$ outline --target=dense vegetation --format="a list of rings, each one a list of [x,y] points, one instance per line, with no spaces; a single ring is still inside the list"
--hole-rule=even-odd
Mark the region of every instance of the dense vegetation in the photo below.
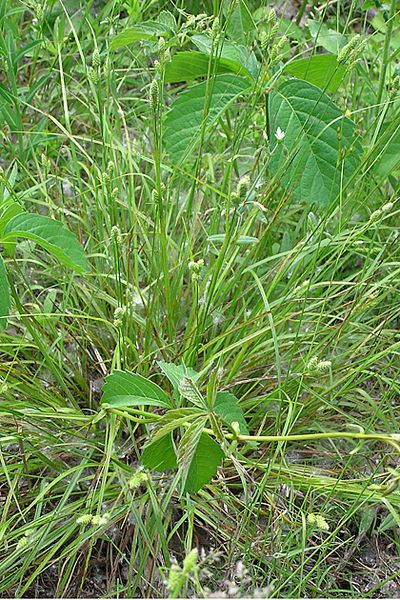
[[[0,423],[0,593],[2,597],[178,597],[220,595],[227,597],[398,597],[400,588],[399,245],[400,120],[399,89],[400,14],[396,0],[270,3],[240,0],[178,2],[146,0],[0,0]]]

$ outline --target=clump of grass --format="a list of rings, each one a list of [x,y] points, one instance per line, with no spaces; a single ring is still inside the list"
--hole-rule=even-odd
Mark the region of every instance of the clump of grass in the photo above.
[[[352,1],[344,14],[329,15],[328,4],[313,8],[308,16],[321,25],[319,33],[271,13],[263,3],[248,2],[260,34],[251,45],[245,33],[240,45],[252,47],[264,73],[250,95],[240,97],[208,130],[204,121],[198,144],[180,166],[171,160],[163,142],[166,112],[186,84],[165,82],[165,68],[175,48],[161,35],[112,50],[113,37],[140,22],[175,23],[180,50],[194,49],[190,35],[209,33],[220,54],[230,17],[241,3],[230,2],[227,15],[220,3],[184,3],[180,5],[113,1],[104,2],[4,2],[0,9],[2,80],[0,87],[0,109],[3,120],[0,185],[4,200],[10,197],[30,211],[62,220],[83,244],[92,269],[79,277],[25,241],[13,256],[2,252],[8,268],[13,304],[8,327],[0,333],[0,473],[2,510],[0,532],[0,592],[4,597],[85,596],[111,597],[224,594],[233,597],[268,594],[272,597],[348,597],[392,594],[399,580],[399,385],[399,173],[395,164],[388,174],[377,167],[398,138],[398,83],[394,76],[395,53],[390,38],[399,17],[395,4],[375,21]],[[341,109],[352,115],[364,144],[364,154],[348,186],[342,186],[338,199],[324,206],[309,205],[281,186],[291,155],[276,173],[271,168],[267,109],[263,98],[278,70],[294,57],[307,56],[329,29],[335,40],[350,41],[356,28],[366,41],[334,98]],[[100,409],[103,378],[114,368],[135,371],[172,392],[158,365],[161,360],[208,373],[212,382],[239,398],[251,436],[261,436],[256,446],[236,445],[215,478],[197,494],[178,496],[176,472],[143,472],[139,458],[152,430],[143,416],[130,414],[130,418]],[[216,76],[210,60],[207,82]]]

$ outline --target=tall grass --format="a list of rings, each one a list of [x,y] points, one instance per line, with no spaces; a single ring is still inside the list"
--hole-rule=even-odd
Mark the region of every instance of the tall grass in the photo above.
[[[150,95],[158,49],[150,41],[110,52],[110,38],[128,24],[156,18],[163,9],[172,11],[183,28],[189,13],[218,14],[222,3],[86,2],[49,2],[43,5],[3,0],[0,10],[2,79],[0,105],[3,118],[0,189],[30,210],[63,220],[84,244],[92,268],[88,276],[78,277],[24,241],[8,263],[14,308],[8,329],[0,334],[0,473],[2,509],[0,527],[0,592],[4,597],[79,596],[106,597],[166,596],[169,573],[196,547],[200,550],[199,568],[185,578],[179,593],[204,595],[211,591],[246,597],[257,592],[277,597],[342,597],[390,595],[400,575],[398,560],[400,515],[398,443],[387,444],[387,437],[399,432],[399,243],[398,171],[382,178],[372,167],[398,128],[398,101],[388,87],[396,59],[388,37],[383,42],[354,2],[337,6],[337,29],[348,37],[359,24],[368,40],[364,56],[334,100],[355,119],[365,147],[363,162],[339,202],[320,209],[304,205],[279,187],[280,174],[268,170],[269,152],[265,139],[266,116],[257,93],[232,107],[181,168],[171,163],[163,148],[163,116],[180,86],[162,85],[154,107]],[[177,497],[173,474],[150,474],[144,486],[131,486],[149,427],[138,417],[127,418],[98,411],[103,378],[115,367],[136,371],[170,390],[157,364],[160,359],[217,374],[219,389],[233,391],[240,400],[252,435],[281,436],[275,443],[261,442],[253,449],[238,446],[214,480],[195,496]],[[325,432],[382,433],[384,439],[356,440],[357,436],[324,439]],[[301,35],[285,52],[305,53],[309,42]],[[332,20],[330,6],[312,8],[312,17]],[[375,547],[378,553],[367,573],[364,557]],[[240,235],[258,238],[258,243],[238,244]],[[281,32],[290,36],[288,21],[281,19]],[[394,20],[397,9],[394,2],[388,18]],[[242,203],[235,195],[242,180]]]

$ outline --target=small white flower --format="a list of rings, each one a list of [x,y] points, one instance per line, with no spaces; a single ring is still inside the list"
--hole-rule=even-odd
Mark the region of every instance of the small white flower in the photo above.
[[[277,141],[280,142],[285,138],[285,133],[279,126],[274,134]]]

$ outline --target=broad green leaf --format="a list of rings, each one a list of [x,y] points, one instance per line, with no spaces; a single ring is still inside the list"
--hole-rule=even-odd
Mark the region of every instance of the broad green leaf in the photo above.
[[[239,401],[232,393],[223,391],[216,394],[215,402],[213,408],[215,413],[219,415],[223,421],[231,425],[234,421],[239,424],[239,430],[241,434],[248,435],[248,428],[242,409],[239,404]]]
[[[55,257],[62,263],[79,272],[83,272],[89,269],[83,248],[77,239],[63,224],[48,217],[35,214],[21,213],[11,219],[7,224],[4,230],[2,242],[14,242],[19,238],[25,238],[33,241]]]
[[[196,381],[200,375],[193,369],[189,367],[185,367],[184,365],[177,365],[160,360],[157,363],[158,365],[167,377],[172,384],[175,389],[179,391],[179,386],[181,381],[184,376],[188,376],[192,381]]]
[[[375,15],[371,21],[371,24],[375,30],[380,32],[382,33],[386,33],[387,28],[387,24],[384,16],[381,11],[380,13],[379,10]]]
[[[167,10],[164,10],[159,13],[158,18],[158,23],[167,27],[169,31],[170,30],[175,33],[177,30],[177,23],[175,17],[171,12]]]
[[[118,49],[126,46],[136,41],[142,40],[149,41],[156,41],[161,37],[170,37],[173,32],[171,30],[165,23],[161,23],[148,21],[139,24],[131,28],[126,29],[112,38],[110,45],[111,49]]]
[[[12,218],[21,213],[24,212],[21,206],[17,203],[9,200],[4,204],[3,209],[0,215],[0,240],[3,240],[4,236],[4,232],[7,225]],[[9,256],[13,256],[16,246],[16,242],[12,242],[6,243],[3,242],[3,248],[5,253]]]
[[[195,146],[199,139],[204,118],[206,122],[206,130],[209,130],[212,125],[226,110],[233,101],[249,88],[249,80],[230,74],[216,76],[213,80],[196,84],[180,94],[172,104],[165,118],[164,142],[172,162],[179,163],[186,157]],[[210,98],[205,98],[207,93]],[[206,107],[208,109],[205,115]]]
[[[166,65],[165,72],[165,82],[170,83],[188,81],[207,76],[209,69],[211,74],[215,73],[220,74],[220,73],[233,72],[246,76],[251,76],[247,70],[240,64],[234,61],[222,58],[218,59],[214,58],[210,68],[210,57],[206,54],[196,51],[184,51],[175,54],[170,62]]]
[[[286,64],[283,71],[299,79],[307,81],[317,86],[322,89],[327,89],[334,92],[338,89],[346,73],[346,68],[338,63],[335,55],[329,54],[318,54],[313,56],[292,61]]]
[[[373,506],[368,506],[364,507],[360,512],[360,521],[358,531],[358,535],[362,536],[367,533],[370,528],[372,527],[377,515],[377,507],[372,505]]]
[[[245,1],[243,0],[237,0],[234,4],[233,11],[231,8],[233,3],[229,0],[225,0],[224,5],[224,10],[227,20],[227,27],[226,27],[229,37],[237,42],[244,43],[248,43],[253,38],[256,31],[256,26],[251,13]]]
[[[112,407],[128,407],[146,405],[170,408],[170,403],[168,395],[157,385],[138,374],[116,370],[107,377],[103,388],[103,392],[101,401],[102,405],[106,404]]]
[[[205,426],[207,422],[207,417],[201,416],[192,422],[183,434],[178,446],[178,454],[177,459],[179,472],[183,490],[186,490],[186,482],[196,451],[198,445]]]
[[[373,36],[368,39],[369,46],[374,48],[378,48],[385,43],[385,36],[386,34],[375,32]],[[395,51],[399,50],[400,46],[400,36],[398,28],[394,34],[394,31],[390,37],[390,45]]]
[[[216,48],[210,36],[206,34],[195,34],[191,39],[195,46],[203,53],[209,55],[212,53],[216,58],[228,61],[232,64],[239,65],[249,73],[253,79],[257,79],[260,70],[260,66],[253,52],[248,49],[247,47],[225,39],[224,38]]]
[[[177,467],[177,459],[172,440],[171,434],[168,434],[155,441],[150,441],[144,448],[141,457],[141,461],[144,466],[150,469],[153,469],[160,472],[166,469],[171,469]]]
[[[275,91],[271,93],[269,99],[270,135],[272,150],[270,164],[270,170],[280,182],[287,193],[292,193],[300,200],[321,205],[325,205],[338,196],[341,188],[356,170],[361,158],[362,148],[355,136],[355,124],[342,114],[341,110],[317,87],[307,82],[298,80],[291,80],[284,83]],[[274,137],[279,127],[286,136],[279,142]]]
[[[315,46],[321,46],[329,52],[333,54],[338,54],[339,52],[347,42],[347,37],[332,29],[329,29],[326,24],[310,19],[307,22],[307,26],[314,41]]]
[[[378,141],[374,150],[374,155],[377,159],[374,163],[374,168],[379,175],[383,177],[386,177],[395,171],[400,168],[400,123],[395,121],[387,124],[383,127],[383,132]]]
[[[5,229],[11,219],[16,216],[24,212],[20,204],[9,200],[2,205],[2,209],[0,212],[0,240],[4,235]]]
[[[189,468],[187,473],[185,487],[185,492],[197,492],[204,485],[208,483],[215,475],[224,458],[224,454],[222,449],[219,444],[206,433],[202,433],[199,440]]]
[[[286,18],[280,18],[279,20],[280,28],[280,32],[288,38],[288,39],[293,40],[300,42],[303,42],[304,38],[304,33],[303,28],[299,27],[296,23]]]
[[[9,287],[8,283],[7,274],[4,262],[0,255],[0,330],[6,328],[7,324],[10,306],[10,302]]]

